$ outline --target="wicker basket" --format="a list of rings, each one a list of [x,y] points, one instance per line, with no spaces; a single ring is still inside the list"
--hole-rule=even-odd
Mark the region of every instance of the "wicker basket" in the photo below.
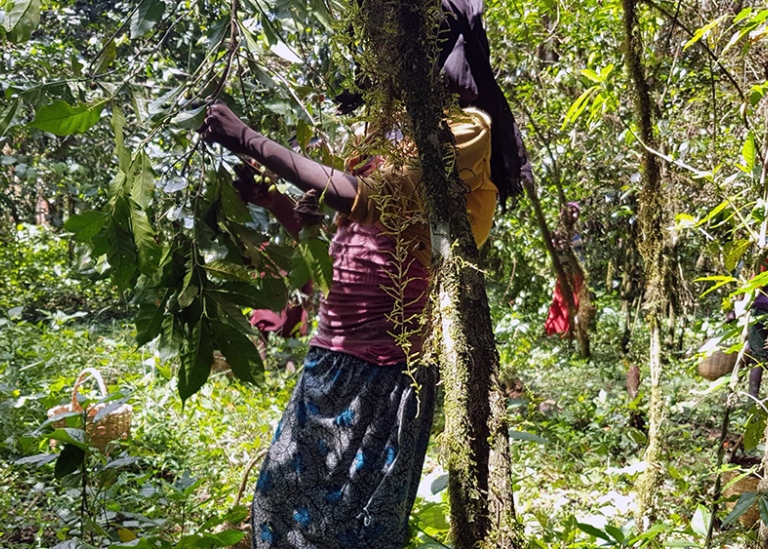
[[[747,492],[755,492],[761,479],[755,474],[751,474],[744,477],[732,484],[728,485],[732,480],[740,474],[738,471],[728,471],[723,474],[722,479],[723,485],[728,487],[723,492],[723,497],[727,498],[737,496]],[[739,518],[740,523],[746,528],[751,529],[760,519],[757,503],[755,503],[742,515]],[[736,500],[724,502],[729,512],[734,508],[738,498]]]
[[[731,373],[735,365],[738,353],[731,353],[727,354],[720,350],[715,350],[698,365],[698,371],[701,376],[710,381],[713,381],[727,374]]]
[[[88,408],[85,429],[88,443],[104,454],[109,443],[118,439],[125,439],[129,435],[132,416],[132,407],[127,404],[123,404],[105,414],[98,422],[94,422],[94,417],[103,409],[111,404],[102,402]],[[86,368],[79,375],[73,387],[71,400],[69,403],[56,406],[47,410],[47,416],[51,418],[63,413],[75,412],[82,413],[83,409],[77,399],[78,390],[84,381],[90,376],[96,379],[102,399],[108,397],[108,392],[101,374],[93,368]],[[66,420],[62,419],[51,423],[56,428],[66,427]],[[57,441],[51,439],[51,445],[55,446]]]

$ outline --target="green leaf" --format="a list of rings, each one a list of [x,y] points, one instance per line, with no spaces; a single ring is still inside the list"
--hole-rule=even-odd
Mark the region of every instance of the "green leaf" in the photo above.
[[[163,319],[161,332],[158,347],[161,359],[165,360],[169,360],[173,357],[177,356],[182,353],[184,342],[184,334],[183,325],[176,315],[166,315]]]
[[[165,8],[165,4],[160,0],[143,0],[131,18],[130,27],[130,38],[133,39],[143,37],[150,33],[162,18]]]
[[[758,407],[753,412],[748,419],[747,424],[745,427],[743,442],[744,450],[749,451],[754,450],[762,440],[766,424],[766,413],[763,409]]]
[[[245,536],[245,532],[233,529],[229,529],[215,534],[205,534],[205,537],[210,539],[213,543],[212,547],[229,547],[239,542]]]
[[[709,523],[711,519],[711,514],[707,508],[700,504],[697,507],[690,524],[693,532],[703,537],[707,534]]]
[[[117,105],[115,101],[112,106],[112,115],[111,124],[115,136],[116,154],[118,158],[120,170],[124,173],[128,173],[130,168],[131,160],[131,155],[124,144],[123,130],[125,125],[125,117],[121,109]]]
[[[81,429],[65,427],[56,429],[52,432],[46,435],[49,439],[60,441],[70,445],[76,446],[84,450],[88,448],[85,438],[85,432]]]
[[[107,71],[115,59],[117,53],[114,39],[111,39],[104,47],[99,56],[94,62],[95,72],[97,75]]]
[[[138,267],[141,273],[150,276],[156,271],[162,253],[162,249],[155,240],[155,234],[145,211],[141,209],[139,205],[131,201],[131,227],[138,257]]]
[[[81,104],[73,107],[63,100],[58,100],[37,110],[35,118],[28,126],[60,136],[64,136],[82,133],[88,130],[99,121],[101,113],[104,107],[104,102],[93,105]]]
[[[709,293],[727,284],[738,282],[736,278],[728,276],[707,276],[705,277],[700,277],[694,280],[694,282],[715,282],[715,284],[711,287],[701,294],[701,297],[705,296]]]
[[[221,199],[222,211],[225,217],[229,220],[244,223],[252,220],[250,212],[231,182],[227,180],[221,180]]]
[[[756,149],[754,132],[750,131],[748,134],[742,149],[742,156],[747,173],[752,173],[753,169],[754,171],[756,156]]]
[[[315,237],[311,237],[299,243],[295,249],[289,276],[292,286],[298,288],[302,286],[311,279],[318,288],[325,294],[329,291],[332,279],[332,261],[328,253],[328,243],[321,239]]]
[[[708,212],[706,216],[696,223],[696,226],[699,227],[707,223],[716,216],[727,207],[730,205],[730,201],[728,199],[724,200],[714,208]]]
[[[253,279],[244,266],[221,260],[214,260],[203,267],[208,273],[217,278],[227,280],[231,280],[244,282],[248,282]]]
[[[2,23],[8,34],[8,38],[15,43],[19,43],[27,41],[30,37],[33,31],[39,26],[40,18],[41,0],[14,0],[10,5],[10,10],[5,13],[5,18]]]
[[[729,515],[722,521],[724,525],[732,523],[748,511],[760,496],[759,492],[744,492],[739,498]]]
[[[605,526],[605,532],[612,537],[619,543],[623,541],[625,537],[623,532],[618,528],[614,526],[607,524]]]
[[[751,241],[747,239],[726,243],[723,247],[724,255],[724,264],[726,271],[734,271],[736,268],[744,253],[751,246]]]
[[[684,45],[683,50],[687,49],[701,40],[713,29],[723,21],[726,17],[725,15],[719,17],[715,20],[711,21],[702,27],[696,30],[692,38]]]
[[[761,522],[764,524],[768,524],[768,501],[764,493],[758,500],[758,508]]]
[[[589,524],[577,522],[577,527],[584,532],[591,536],[605,540],[609,542],[613,541],[609,535],[605,532]]]
[[[509,430],[509,437],[514,440],[518,440],[525,441],[541,443],[543,444],[549,442],[544,438],[535,434],[522,431],[514,430]]]
[[[31,465],[40,466],[45,465],[58,458],[58,454],[50,454],[44,453],[25,457],[12,461],[16,465]]]
[[[136,337],[138,346],[141,346],[155,339],[162,331],[165,318],[165,305],[171,292],[169,288],[164,298],[156,303],[143,303],[140,307],[135,319],[135,323],[137,331]]]
[[[60,479],[79,470],[82,466],[84,462],[86,453],[82,448],[71,444],[66,444],[59,455],[55,465],[55,478]]]
[[[134,235],[130,228],[130,207],[125,199],[119,197],[115,203],[115,207],[110,230],[107,234],[109,245],[106,255],[108,262],[112,269],[111,275],[116,285],[123,290],[128,289],[137,272],[138,256],[134,241]]]
[[[242,302],[246,299],[249,306],[255,309],[267,309],[278,311],[283,309],[287,301],[288,294],[283,279],[262,279],[258,281],[258,286],[252,283],[236,282],[226,282],[218,288],[213,289],[208,292],[212,295],[222,294],[227,299]]]
[[[597,72],[591,69],[583,69],[579,72],[588,79],[596,83],[600,83],[601,79]]]
[[[20,104],[18,97],[9,102],[7,107],[0,116],[0,137],[5,136],[7,131],[16,125],[14,121],[19,110]]]
[[[65,229],[75,234],[77,239],[82,242],[90,241],[102,228],[110,216],[100,211],[93,210],[71,216],[64,224]]]
[[[171,120],[171,124],[180,128],[192,130],[196,130],[201,127],[204,121],[207,108],[207,105],[203,105],[194,109],[184,110],[180,112]]]
[[[567,128],[566,127],[569,123],[573,123],[588,106],[590,98],[599,91],[599,86],[596,85],[589,88],[576,99],[567,112],[560,130]]]
[[[430,486],[430,492],[433,494],[437,494],[447,488],[449,479],[449,474],[444,474],[439,476],[433,480]]]
[[[209,320],[201,317],[192,328],[185,350],[181,357],[181,363],[178,374],[178,390],[181,400],[185,401],[199,390],[207,380],[213,360],[213,339]]]
[[[225,357],[236,377],[247,382],[257,384],[263,381],[264,366],[257,347],[249,338],[233,328],[220,322],[212,322],[213,334],[219,350]]]
[[[197,275],[198,271],[198,267],[193,267],[188,271],[187,271],[183,279],[182,288],[178,296],[178,303],[181,308],[184,309],[190,306],[192,302],[196,299],[200,292],[199,277]]]

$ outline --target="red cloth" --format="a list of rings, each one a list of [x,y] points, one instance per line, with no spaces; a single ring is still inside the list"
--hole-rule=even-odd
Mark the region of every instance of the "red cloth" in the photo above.
[[[553,298],[545,324],[546,335],[565,334],[569,332],[569,318],[567,306],[565,302],[559,280],[558,280],[555,287]],[[583,282],[583,277],[577,275],[573,277],[574,291],[573,299],[575,307],[578,309],[579,300],[578,296]]]
[[[286,339],[298,336],[306,336],[308,332],[308,323],[307,312],[301,304],[287,305],[282,311],[278,312],[267,309],[256,309],[252,311],[250,319],[251,325],[258,329],[265,339],[270,331],[277,334]],[[302,294],[309,296],[313,291],[313,286],[311,281],[305,284],[302,288]]]

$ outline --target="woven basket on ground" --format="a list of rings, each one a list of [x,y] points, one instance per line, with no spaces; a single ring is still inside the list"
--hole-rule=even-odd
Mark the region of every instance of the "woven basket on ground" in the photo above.
[[[698,365],[698,371],[701,376],[710,381],[714,381],[722,376],[731,373],[735,365],[738,353],[731,353],[727,354],[720,350],[715,350]]]
[[[744,493],[757,491],[757,486],[761,479],[755,474],[750,474],[729,485],[732,480],[740,474],[738,471],[728,471],[723,474],[722,479],[723,485],[727,487],[723,491],[723,497],[727,498],[739,496]],[[757,503],[754,503],[739,519],[740,523],[746,528],[751,529],[760,519]],[[733,510],[738,498],[737,497],[732,501],[726,501],[725,505],[729,512]]]
[[[132,415],[132,407],[124,403],[115,408],[108,411],[98,422],[94,421],[95,416],[107,406],[114,406],[114,403],[102,402],[88,408],[87,413],[85,430],[88,443],[104,454],[109,443],[115,440],[127,438],[130,430]],[[83,409],[77,399],[78,390],[84,381],[90,376],[96,379],[102,399],[108,397],[108,391],[100,373],[92,368],[86,368],[79,375],[73,387],[71,399],[69,403],[56,406],[47,411],[47,417],[52,418],[60,414],[72,412],[83,413]],[[62,419],[51,423],[56,428],[66,427],[66,420]],[[56,444],[56,440],[51,440],[52,447]]]

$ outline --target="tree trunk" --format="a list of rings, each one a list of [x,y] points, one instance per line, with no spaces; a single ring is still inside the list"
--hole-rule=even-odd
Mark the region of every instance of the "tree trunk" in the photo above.
[[[392,10],[384,20],[392,21],[397,58],[408,62],[394,62],[395,82],[413,125],[413,136],[418,149],[423,178],[425,205],[432,233],[433,257],[432,275],[433,331],[445,392],[446,425],[443,440],[446,449],[453,542],[456,549],[472,549],[480,546],[498,548],[522,547],[513,504],[506,409],[497,383],[498,359],[483,273],[477,266],[480,258],[466,213],[465,191],[456,171],[447,174],[444,160],[453,149],[453,138],[444,116],[445,95],[442,82],[428,53],[434,50],[440,5],[437,0],[397,0],[393,2],[376,2],[375,10]]]
[[[650,399],[648,419],[648,444],[644,457],[646,468],[636,483],[637,496],[636,523],[641,530],[647,528],[654,518],[654,496],[659,485],[664,407],[661,388],[662,384],[662,336],[663,316],[667,302],[664,291],[664,275],[665,263],[663,259],[665,210],[661,190],[660,168],[657,159],[647,148],[656,148],[653,133],[651,99],[649,87],[642,62],[642,43],[635,0],[623,0],[627,70],[635,88],[635,103],[639,136],[643,147],[643,189],[641,193],[639,219],[643,237],[640,247],[646,273],[645,306],[650,335],[649,365],[650,373]]]

